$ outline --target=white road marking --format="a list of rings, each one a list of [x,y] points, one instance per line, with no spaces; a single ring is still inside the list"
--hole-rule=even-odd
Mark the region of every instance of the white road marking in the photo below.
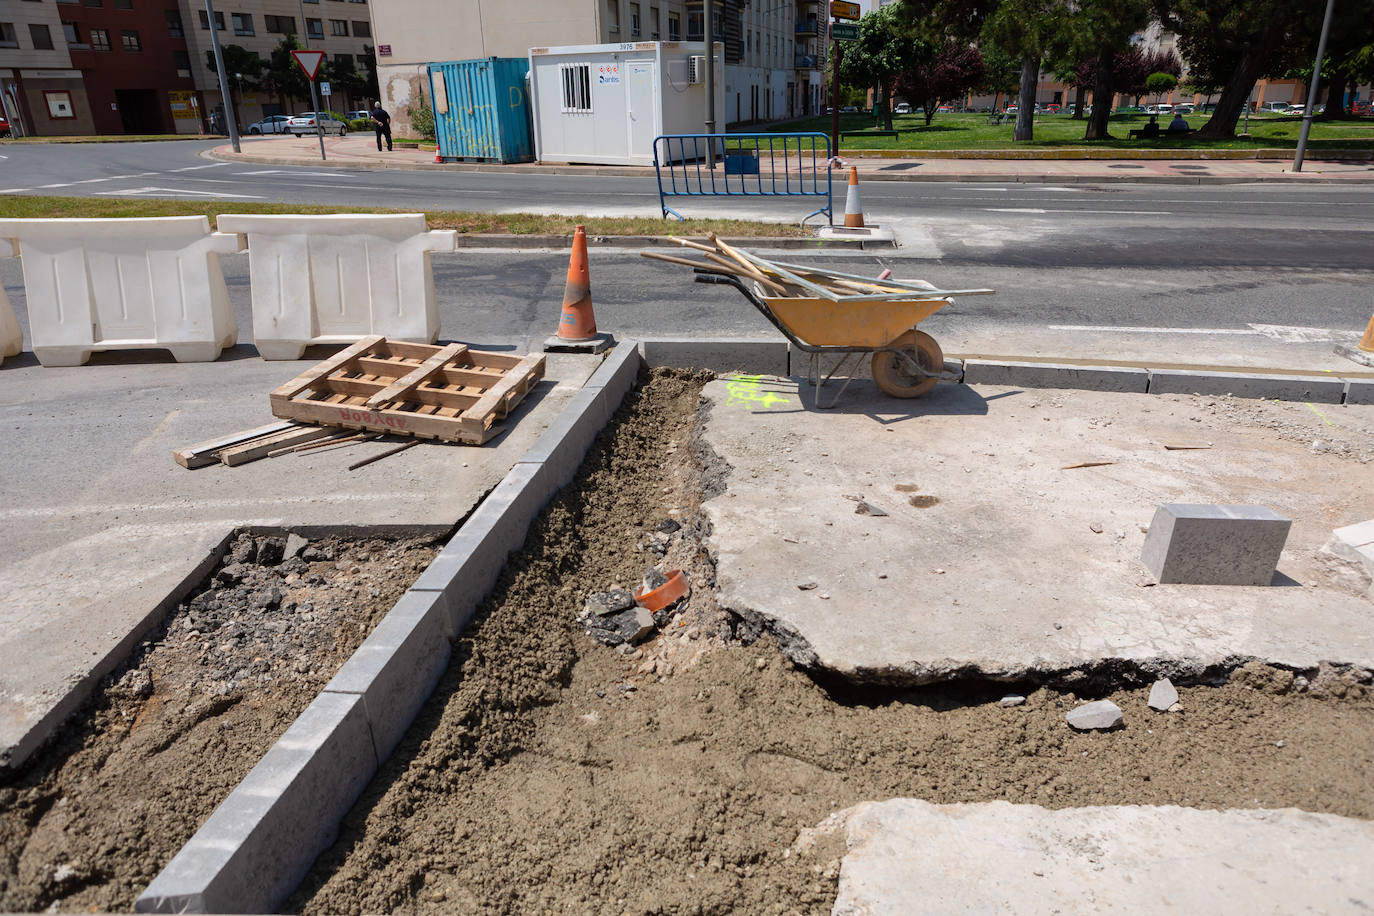
[[[987,212],[1029,213],[1036,214],[1046,214],[1048,210],[1036,208],[982,208]]]
[[[1253,329],[1180,328],[1126,326],[1072,326],[1050,325],[1049,330],[1093,332],[1104,333],[1142,333],[1175,334],[1226,335],[1235,335],[1254,336],[1260,333]]]
[[[1048,326],[1050,330],[1075,331],[1106,333],[1191,334],[1202,335],[1261,336],[1287,343],[1323,343],[1359,338],[1360,331],[1258,324],[1249,324],[1246,329],[1145,327],[1141,326],[1072,326],[1054,325]]]
[[[268,169],[233,173],[235,177],[248,176],[287,175],[306,177],[324,177],[328,178],[343,177],[337,172],[301,171],[278,169]]]
[[[201,191],[185,189],[177,189],[153,187],[126,189],[102,192],[96,192],[96,196],[150,196],[177,197],[189,195],[218,198],[264,199],[257,195],[235,194],[223,192]]]
[[[34,189],[51,189],[69,187],[73,183],[56,183],[38,186]]]
[[[223,161],[209,164],[192,166],[169,170],[171,172],[183,172],[223,167],[231,164]]]
[[[1347,331],[1331,329],[1288,326],[1278,326],[1259,324],[1251,324],[1248,326],[1261,335],[1285,342],[1294,343],[1324,343],[1358,339],[1362,332],[1353,330]]]

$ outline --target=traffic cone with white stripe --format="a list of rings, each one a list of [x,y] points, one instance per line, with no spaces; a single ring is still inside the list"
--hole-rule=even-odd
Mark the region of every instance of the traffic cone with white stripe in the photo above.
[[[845,228],[852,229],[863,229],[865,225],[858,187],[857,168],[851,165],[848,183],[845,212]]]
[[[562,310],[557,333],[545,342],[544,352],[601,352],[610,342],[609,335],[598,334],[592,305],[585,227],[580,225],[576,227],[565,285]]]
[[[1374,316],[1372,316],[1368,324],[1359,347],[1362,350],[1369,352],[1374,353]]]

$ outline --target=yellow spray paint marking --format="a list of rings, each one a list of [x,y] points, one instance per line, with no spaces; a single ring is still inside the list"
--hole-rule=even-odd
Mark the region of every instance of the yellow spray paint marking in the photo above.
[[[748,410],[768,409],[774,406],[791,404],[790,399],[775,392],[763,390],[761,386],[765,376],[737,376],[727,381],[726,388],[730,395],[726,402],[726,406],[741,406]]]
[[[1335,425],[1327,418],[1325,414],[1309,402],[1304,402],[1306,406],[1319,416],[1326,425],[1331,426]]]

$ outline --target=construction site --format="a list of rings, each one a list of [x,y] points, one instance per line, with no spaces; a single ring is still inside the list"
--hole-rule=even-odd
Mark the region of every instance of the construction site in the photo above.
[[[1307,371],[1152,360],[999,358],[940,343],[940,311],[968,297],[998,295],[973,272],[953,286],[735,239],[670,237],[642,253],[689,295],[707,286],[738,294],[769,326],[769,337],[629,339],[595,322],[587,235],[578,227],[547,344],[532,353],[440,332],[430,256],[455,250],[454,232],[427,229],[423,214],[190,218],[0,221],[23,267],[22,310],[0,294],[0,458],[6,470],[0,558],[0,912],[467,913],[1363,912],[1374,902],[1374,329]],[[220,260],[244,256],[252,283],[229,294]]]

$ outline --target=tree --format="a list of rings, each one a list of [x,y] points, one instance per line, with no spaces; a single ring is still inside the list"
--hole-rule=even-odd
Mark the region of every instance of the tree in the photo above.
[[[1313,22],[1320,23],[1323,0],[1155,0],[1157,14],[1165,27],[1179,34],[1181,51],[1202,80],[1222,87],[1212,117],[1197,133],[1200,138],[1227,139],[1235,136],[1235,127],[1259,76],[1271,68],[1280,49],[1303,42],[1302,35],[1315,34]]]
[[[1059,55],[1067,44],[1069,7],[1060,0],[1003,0],[1002,4],[987,19],[982,29],[983,41],[1019,59],[1020,71],[1017,118],[1013,138],[1018,141],[1033,140],[1033,120],[1041,62],[1048,57]]]
[[[289,99],[310,99],[309,81],[292,56],[291,51],[301,48],[293,35],[287,35],[279,43],[277,47],[272,50],[263,78],[264,89],[274,95],[283,111],[290,111]]]
[[[1146,87],[1148,92],[1156,96],[1156,103],[1164,95],[1171,91],[1177,86],[1179,81],[1177,77],[1171,74],[1160,72],[1156,72],[1149,75],[1146,79]]]
[[[976,92],[994,94],[994,110],[1000,110],[1002,102],[1002,95],[1011,93],[1017,89],[1019,84],[1020,64],[1018,59],[992,46],[980,49],[984,67],[982,79],[972,87]]]
[[[230,44],[221,48],[230,94],[229,105],[233,111],[236,125],[243,126],[240,110],[241,97],[244,90],[255,91],[260,87],[260,79],[263,68],[263,62],[256,52],[252,52],[238,45]],[[206,50],[206,63],[211,72],[218,73],[213,50]]]
[[[962,98],[968,91],[981,83],[984,78],[983,56],[977,48],[950,43],[933,60],[903,74],[897,84],[899,92],[914,104],[920,105],[923,110],[926,126],[930,124],[936,110],[940,104]]]
[[[934,49],[903,26],[899,18],[900,3],[880,8],[864,15],[859,22],[859,41],[847,43],[840,61],[841,81],[853,87],[876,88],[875,109],[881,110],[886,130],[892,130],[891,106],[889,102],[896,81],[902,73],[911,71],[932,56]]]
[[[1100,0],[1092,3],[1080,3],[1069,18],[1069,28],[1074,46],[1087,58],[1094,57],[1092,113],[1085,130],[1084,140],[1110,139],[1109,122],[1115,90],[1115,64],[1118,53],[1129,50],[1131,38],[1147,24],[1150,11],[1149,0]]]

